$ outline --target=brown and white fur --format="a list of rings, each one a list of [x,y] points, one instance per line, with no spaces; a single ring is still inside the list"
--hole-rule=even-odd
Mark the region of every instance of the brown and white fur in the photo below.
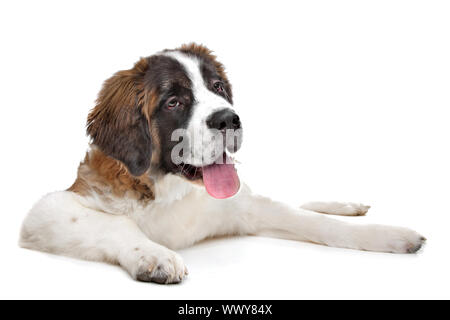
[[[119,72],[105,82],[95,107],[89,115],[87,130],[92,142],[84,160],[79,167],[77,181],[67,190],[48,194],[36,203],[24,221],[20,237],[20,245],[26,248],[91,260],[120,264],[134,279],[162,283],[177,283],[187,276],[187,270],[182,259],[174,250],[190,246],[206,238],[223,235],[257,235],[311,242],[328,246],[393,253],[415,253],[426,239],[419,234],[406,228],[377,225],[357,225],[332,219],[322,214],[347,215],[364,215],[370,207],[352,203],[310,203],[298,208],[293,208],[265,197],[256,195],[243,183],[237,195],[230,198],[218,200],[208,194],[196,172],[188,177],[168,160],[173,143],[169,138],[170,131],[179,126],[191,132],[207,135],[208,129],[205,122],[212,113],[225,109],[233,110],[231,87],[222,66],[206,47],[192,44],[173,50],[166,50],[137,62],[132,69]],[[196,168],[207,164],[204,159],[194,157],[188,165]],[[177,97],[176,103],[168,101],[173,96]]]

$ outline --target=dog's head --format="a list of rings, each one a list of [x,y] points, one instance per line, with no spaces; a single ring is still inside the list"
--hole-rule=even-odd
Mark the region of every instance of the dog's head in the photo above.
[[[167,50],[139,61],[129,70],[119,71],[104,83],[95,107],[88,116],[87,131],[92,138],[92,142],[106,154],[124,163],[130,173],[135,176],[146,175],[149,169],[165,174],[177,174],[192,182],[203,182],[209,193],[216,198],[226,198],[235,194],[239,188],[239,180],[231,160],[227,154],[237,151],[240,147],[242,136],[241,122],[233,107],[231,87],[224,71],[224,67],[208,49],[203,46],[192,44],[173,50]]]

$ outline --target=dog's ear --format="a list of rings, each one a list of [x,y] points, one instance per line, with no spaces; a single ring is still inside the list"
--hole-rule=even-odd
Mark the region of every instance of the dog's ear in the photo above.
[[[151,138],[149,130],[149,120],[142,110],[144,102],[142,97],[145,96],[143,86],[143,78],[148,66],[146,59],[142,59],[131,69],[118,72],[105,82],[102,89],[99,94],[96,105],[91,111],[88,117],[87,124],[87,133],[91,136],[93,144],[99,147],[105,154],[114,158],[124,163],[132,175],[136,176],[140,176],[149,168],[151,160]]]

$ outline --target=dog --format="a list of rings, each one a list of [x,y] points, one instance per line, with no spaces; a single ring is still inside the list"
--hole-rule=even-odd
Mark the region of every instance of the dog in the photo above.
[[[91,139],[84,161],[80,163],[76,180],[68,190],[48,194],[35,204],[23,222],[19,245],[25,248],[90,260],[118,264],[136,280],[163,284],[178,283],[186,277],[188,272],[181,257],[174,250],[190,246],[206,238],[228,235],[257,235],[309,242],[336,247],[392,253],[415,253],[421,248],[426,239],[415,231],[399,227],[351,224],[327,217],[326,214],[349,216],[364,215],[370,207],[358,203],[314,202],[295,208],[252,193],[249,187],[241,182],[233,162],[233,155],[241,146],[243,125],[233,105],[232,88],[223,66],[208,48],[202,45],[188,44],[172,50],[165,50],[140,60],[130,69],[117,72],[105,82],[87,119],[87,133]]]

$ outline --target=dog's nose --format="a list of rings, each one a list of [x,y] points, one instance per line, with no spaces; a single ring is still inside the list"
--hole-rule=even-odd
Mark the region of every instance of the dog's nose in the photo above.
[[[222,130],[231,129],[241,129],[241,124],[239,116],[230,109],[224,109],[219,111],[215,112],[208,117],[206,121],[208,127],[212,129]]]

